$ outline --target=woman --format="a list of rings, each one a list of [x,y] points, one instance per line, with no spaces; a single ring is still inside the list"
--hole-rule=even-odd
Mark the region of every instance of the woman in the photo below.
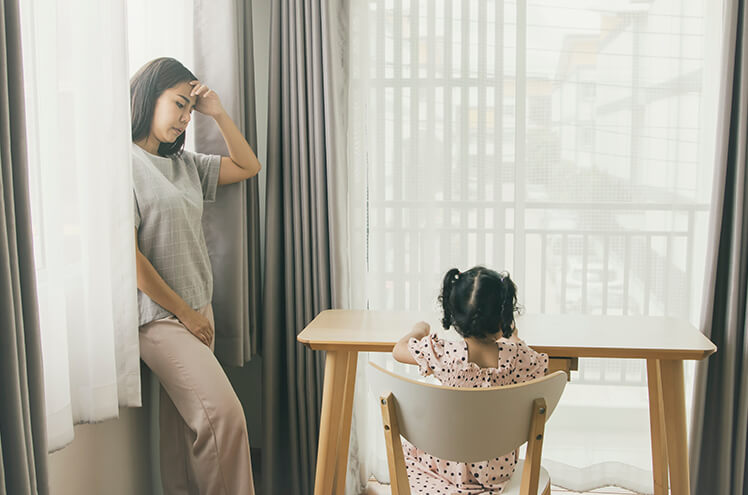
[[[201,222],[204,201],[214,201],[218,185],[235,183],[256,175],[261,167],[254,153],[213,92],[180,63],[172,58],[159,58],[148,63],[131,79],[132,157],[135,204],[135,228],[141,357],[161,381],[160,417],[161,475],[165,494],[186,493],[238,495],[254,493],[247,430],[242,406],[213,353],[214,322],[210,303],[212,296],[212,274]],[[213,118],[219,127],[231,156],[205,155],[183,150],[186,129],[193,109]]]

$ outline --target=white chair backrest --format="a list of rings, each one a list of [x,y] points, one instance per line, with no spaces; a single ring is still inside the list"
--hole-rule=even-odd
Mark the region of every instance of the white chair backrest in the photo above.
[[[520,446],[528,440],[534,399],[543,398],[546,403],[546,422],[554,410],[566,385],[566,374],[561,370],[547,376],[520,384],[486,388],[456,388],[424,383],[400,376],[370,362],[369,384],[376,397],[382,397],[390,393],[394,396],[396,405],[396,416],[401,435],[415,446],[439,458],[464,462],[482,461],[507,454]]]

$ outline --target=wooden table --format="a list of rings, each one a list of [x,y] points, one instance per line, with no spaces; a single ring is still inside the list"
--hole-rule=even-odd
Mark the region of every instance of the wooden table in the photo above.
[[[524,315],[517,321],[520,337],[536,350],[550,354],[553,368],[567,369],[579,357],[646,359],[647,367],[654,485],[655,495],[667,495],[669,470],[672,495],[689,495],[689,478],[683,360],[702,360],[716,351],[716,346],[687,322],[679,319],[659,317],[558,315]],[[417,321],[424,320],[431,323],[432,329],[439,328],[437,315],[432,313],[354,310],[328,310],[320,313],[298,336],[298,341],[315,350],[327,350],[314,495],[344,494],[358,352],[390,352],[396,343]]]

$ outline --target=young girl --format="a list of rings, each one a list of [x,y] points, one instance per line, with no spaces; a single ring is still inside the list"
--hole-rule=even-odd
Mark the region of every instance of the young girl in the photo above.
[[[218,97],[177,60],[162,57],[146,64],[131,80],[132,156],[138,298],[140,318],[140,356],[161,381],[160,419],[161,476],[165,495],[190,493],[235,495],[254,494],[247,429],[242,406],[213,353],[214,324],[211,303],[213,284],[211,268],[201,223],[204,201],[214,201],[218,185],[235,183],[253,176],[261,169],[258,160],[239,130],[224,110]],[[212,117],[218,125],[231,156],[205,155],[183,150],[186,129],[193,110]]]
[[[422,375],[432,374],[444,385],[454,387],[489,387],[519,383],[543,376],[547,372],[548,356],[534,351],[519,339],[513,316],[517,310],[516,286],[507,274],[477,266],[465,272],[453,268],[446,273],[439,299],[443,309],[442,325],[446,330],[452,326],[465,339],[458,342],[448,342],[431,333],[428,323],[420,322],[396,344],[392,354],[396,360],[408,364],[417,364]],[[513,472],[517,461],[517,451],[484,462],[467,464],[444,460],[434,457],[404,441],[403,447],[410,486],[413,494],[500,494]]]

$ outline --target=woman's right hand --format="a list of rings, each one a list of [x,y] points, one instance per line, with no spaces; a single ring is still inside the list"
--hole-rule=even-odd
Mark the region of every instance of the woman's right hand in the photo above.
[[[189,308],[179,315],[176,315],[179,320],[195,337],[207,346],[210,346],[213,336],[214,330],[211,325],[209,320],[199,312],[191,308]]]

